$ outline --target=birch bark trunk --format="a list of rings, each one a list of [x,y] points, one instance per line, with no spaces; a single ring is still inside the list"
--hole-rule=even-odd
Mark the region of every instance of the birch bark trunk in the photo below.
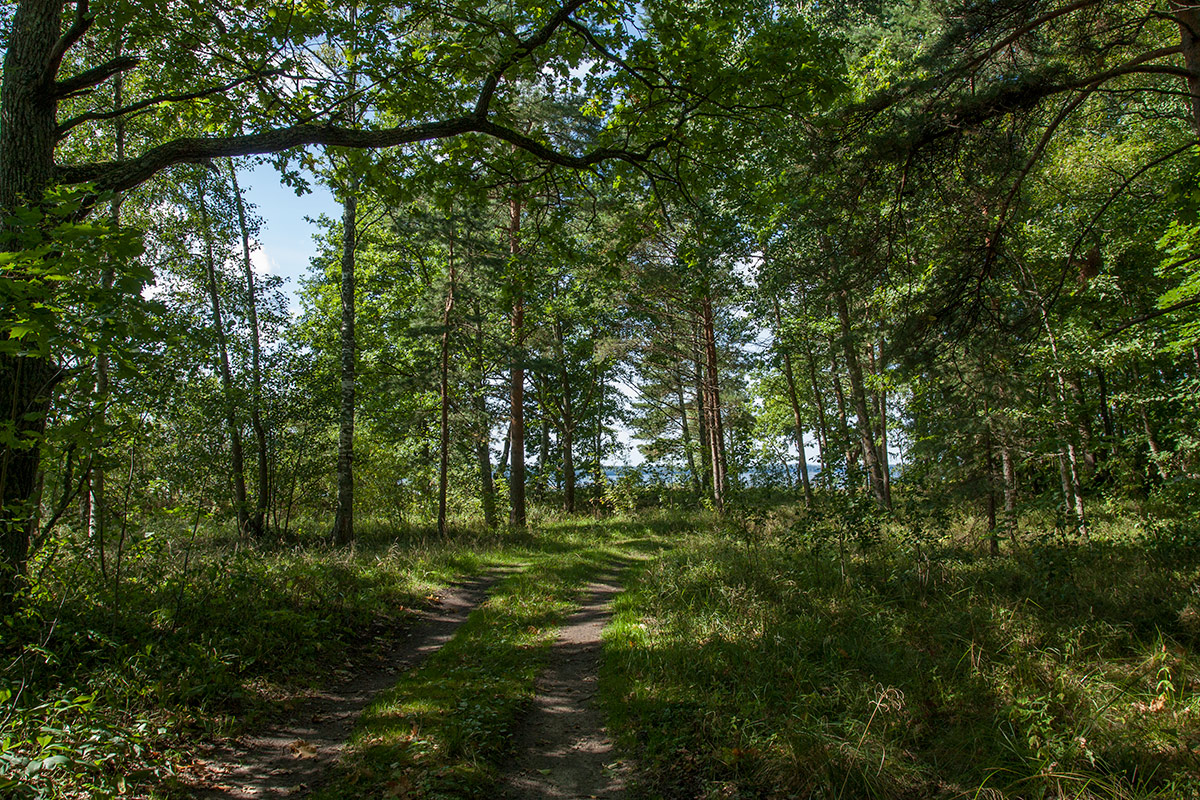
[[[510,525],[522,529],[526,524],[524,389],[525,376],[523,351],[524,331],[524,303],[523,290],[519,278],[515,278],[511,324],[513,359],[511,370],[510,419]],[[521,222],[522,203],[514,198],[510,203],[509,243],[511,255],[515,261],[520,252],[519,238]]]
[[[240,428],[236,415],[236,401],[233,395],[233,381],[215,263],[215,239],[207,204],[207,182],[202,177],[198,190],[198,203],[204,240],[206,275],[214,330],[218,347],[218,367],[221,380],[223,405],[231,443],[231,475],[239,536],[247,536],[249,525],[249,515],[244,470],[244,454]]]
[[[230,159],[229,166],[232,187],[235,197],[243,257],[242,261],[244,277],[246,282],[248,319],[250,325],[251,367],[250,418],[256,445],[257,487],[253,514],[249,520],[249,532],[252,537],[259,538],[265,534],[267,503],[270,495],[269,458],[266,433],[261,414],[262,398],[261,341],[257,309],[257,294],[255,277],[252,269],[250,234],[244,200],[238,181],[234,163]]]

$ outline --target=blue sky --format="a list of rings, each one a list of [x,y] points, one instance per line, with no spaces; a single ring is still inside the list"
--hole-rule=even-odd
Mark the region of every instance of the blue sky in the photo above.
[[[314,220],[323,214],[336,218],[340,217],[341,210],[328,188],[315,181],[311,181],[312,192],[298,197],[293,189],[283,184],[277,172],[269,164],[260,164],[239,173],[239,179],[248,201],[255,205],[255,213],[264,220],[258,239],[262,249],[253,256],[257,271],[266,271],[285,278],[284,290],[293,298],[292,305],[296,306],[295,295],[298,289],[298,278],[307,274],[310,260],[316,253],[314,237],[319,227],[308,219]]]

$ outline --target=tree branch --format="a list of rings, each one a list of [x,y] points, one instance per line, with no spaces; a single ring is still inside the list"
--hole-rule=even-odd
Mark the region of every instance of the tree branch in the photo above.
[[[1099,338],[1105,339],[1139,324],[1191,306],[1200,305],[1200,295],[1198,295],[1133,319],[1101,334]]]
[[[521,60],[529,56],[533,51],[547,43],[557,30],[567,23],[571,15],[588,0],[570,0],[557,11],[543,27],[530,37],[520,42],[517,48],[498,64],[486,78],[475,106],[475,116],[481,119],[486,116],[497,86],[505,71]]]
[[[274,77],[284,73],[278,69],[241,77],[219,86],[214,86],[188,93],[156,95],[117,109],[101,112],[90,112],[67,119],[58,126],[58,134],[60,138],[78,125],[92,121],[101,121],[128,115],[159,104],[186,101],[200,99],[224,92],[256,79]]]
[[[83,37],[94,22],[94,16],[90,15],[89,0],[77,0],[75,17],[71,25],[62,35],[51,50],[45,69],[41,77],[41,85],[45,87],[51,87],[54,83],[63,59],[68,51]]]
[[[299,125],[252,134],[217,138],[181,138],[155,147],[138,157],[123,161],[60,166],[56,176],[59,181],[69,184],[92,183],[101,191],[124,191],[140,185],[165,168],[181,163],[202,163],[215,158],[274,153],[306,145],[317,145],[364,149],[379,149],[426,141],[445,139],[468,133],[480,133],[508,142],[546,162],[575,169],[587,169],[607,160],[620,160],[632,163],[644,163],[669,143],[665,139],[654,141],[637,150],[602,147],[581,155],[573,155],[555,150],[527,135],[475,116],[469,116],[410,126],[372,130],[351,129],[331,126]]]
[[[119,73],[135,68],[142,60],[131,56],[120,56],[65,80],[54,82],[54,94],[60,98],[66,97],[98,85]]]

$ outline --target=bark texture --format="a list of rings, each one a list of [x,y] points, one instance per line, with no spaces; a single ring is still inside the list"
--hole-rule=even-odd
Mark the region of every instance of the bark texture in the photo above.
[[[521,282],[517,277],[514,289],[511,322],[513,357],[511,373],[510,420],[510,525],[519,528],[526,526],[524,389],[525,377],[523,345],[524,341],[524,300]],[[515,199],[510,202],[510,223],[509,228],[510,254],[515,260],[520,252],[519,239],[522,209],[522,203]]]
[[[706,294],[701,301],[701,325],[703,337],[705,365],[704,374],[704,389],[710,462],[712,470],[712,497],[717,513],[724,513],[728,490],[726,454],[720,394],[720,385],[714,315],[711,297]]]
[[[354,540],[354,511],[353,507],[354,481],[353,475],[356,384],[355,294],[356,290],[357,206],[358,179],[351,179],[343,200],[343,242],[341,262],[341,382],[337,470],[337,496],[335,516],[330,538],[334,545],[345,546]]]
[[[244,536],[248,533],[249,518],[244,468],[244,453],[240,427],[236,414],[237,403],[234,390],[216,267],[214,234],[207,206],[207,183],[202,179],[198,191],[198,199],[205,242],[205,265],[214,334],[217,342],[217,365],[221,379],[223,408],[230,438],[231,476],[239,536]]]
[[[60,35],[62,3],[50,0],[20,2],[12,20],[12,33],[5,56],[0,87],[0,226],[9,227],[9,214],[24,202],[39,204],[54,175],[54,151],[56,143],[57,103],[48,80],[53,78],[52,54]],[[43,433],[59,369],[51,358],[0,353],[0,388],[0,401],[5,407],[4,425],[12,435],[0,453],[0,615],[12,607],[23,582],[35,520],[34,498],[40,459],[39,441]]]

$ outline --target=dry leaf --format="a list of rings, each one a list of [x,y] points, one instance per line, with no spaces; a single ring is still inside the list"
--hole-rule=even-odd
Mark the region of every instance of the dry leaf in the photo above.
[[[317,747],[303,740],[297,740],[289,744],[289,750],[295,758],[302,759],[317,758]]]

